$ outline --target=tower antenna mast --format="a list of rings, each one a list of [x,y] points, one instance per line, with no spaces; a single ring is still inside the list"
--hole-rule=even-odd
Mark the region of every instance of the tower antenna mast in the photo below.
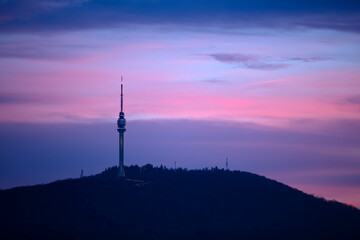
[[[121,75],[121,112],[123,112],[123,78]]]

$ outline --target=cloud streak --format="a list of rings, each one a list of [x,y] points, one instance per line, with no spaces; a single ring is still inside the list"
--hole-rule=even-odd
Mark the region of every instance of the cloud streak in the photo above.
[[[86,47],[83,45],[76,45],[64,44],[60,45],[52,43],[38,42],[22,42],[24,41],[4,42],[4,40],[0,46],[0,58],[19,58],[37,60],[50,60],[57,61],[73,59],[81,57],[80,51]]]
[[[229,82],[224,80],[213,78],[211,79],[202,80],[202,82],[212,84],[222,85],[225,84],[229,84]]]
[[[360,95],[353,95],[355,96],[350,96],[346,98],[344,102],[349,104],[358,105],[360,108]]]
[[[331,60],[331,58],[321,57],[293,57],[288,59],[291,61],[298,61],[308,63],[315,62],[324,61]]]
[[[277,70],[281,69],[286,68],[290,65],[282,63],[266,63],[259,58],[254,56],[241,54],[216,53],[212,54],[208,55],[213,58],[215,60],[224,63],[231,64],[243,67],[250,69],[261,70]]]

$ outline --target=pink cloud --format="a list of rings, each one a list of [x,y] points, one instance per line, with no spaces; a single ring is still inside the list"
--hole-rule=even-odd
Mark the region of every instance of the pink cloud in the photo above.
[[[272,125],[273,119],[284,119],[283,125],[288,119],[323,119],[342,118],[355,119],[360,118],[360,111],[354,111],[358,106],[351,104],[336,104],[344,97],[348,96],[347,92],[336,94],[331,92],[338,77],[352,74],[339,72],[330,74],[320,75],[321,81],[329,83],[319,83],[315,84],[307,80],[307,76],[279,79],[245,85],[245,87],[236,85],[232,88],[222,87],[220,91],[213,88],[206,87],[202,84],[188,82],[178,83],[179,76],[174,76],[166,71],[162,73],[156,72],[150,75],[146,72],[128,71],[125,80],[126,99],[127,103],[126,107],[128,116],[144,116],[160,118],[165,117],[198,119],[217,118],[223,120],[234,120],[239,121],[243,119],[256,121],[260,118]],[[25,111],[29,111],[26,121],[45,121],[44,115],[47,110],[49,113],[56,112],[60,122],[62,113],[66,116],[75,116],[88,118],[109,118],[117,114],[119,83],[118,79],[121,75],[120,71],[91,70],[86,69],[82,70],[61,70],[21,75],[8,76],[6,88],[10,93],[34,95],[47,96],[48,100],[38,101],[32,106],[21,103],[16,107],[4,104],[0,106],[7,114],[2,117],[1,121],[14,121],[15,115]],[[352,76],[345,80],[349,84],[342,88],[351,92],[353,87],[358,84]],[[272,91],[265,93],[258,93],[252,89],[265,89]],[[306,92],[310,89],[319,89],[320,92]],[[22,86],[22,91],[18,92],[18,86]],[[49,117],[49,121],[53,121],[54,117]],[[235,93],[238,88],[239,94]],[[334,89],[339,89],[341,85]]]

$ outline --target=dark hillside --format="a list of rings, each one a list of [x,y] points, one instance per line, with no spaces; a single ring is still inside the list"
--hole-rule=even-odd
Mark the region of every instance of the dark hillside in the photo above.
[[[207,170],[170,170],[162,168],[153,168],[150,164],[140,168],[136,166],[126,167],[127,179],[116,179],[117,168],[113,167],[95,176],[59,181],[44,185],[29,186],[0,191],[0,239],[318,239],[360,239],[360,210],[334,201],[328,201],[314,197],[275,181],[251,173],[235,171],[226,171],[217,169]]]

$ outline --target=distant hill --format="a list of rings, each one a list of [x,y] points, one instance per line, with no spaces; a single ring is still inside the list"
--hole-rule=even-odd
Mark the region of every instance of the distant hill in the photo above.
[[[168,239],[320,239],[360,239],[360,210],[335,201],[328,201],[312,196],[270,179],[250,173],[237,171],[228,171],[217,169],[188,171],[183,169],[171,170],[162,167],[154,169],[150,164],[143,167],[133,166],[125,168],[128,179],[116,179],[117,167],[110,168],[98,175],[76,179],[57,181],[49,184],[15,188],[0,191],[0,239]]]

